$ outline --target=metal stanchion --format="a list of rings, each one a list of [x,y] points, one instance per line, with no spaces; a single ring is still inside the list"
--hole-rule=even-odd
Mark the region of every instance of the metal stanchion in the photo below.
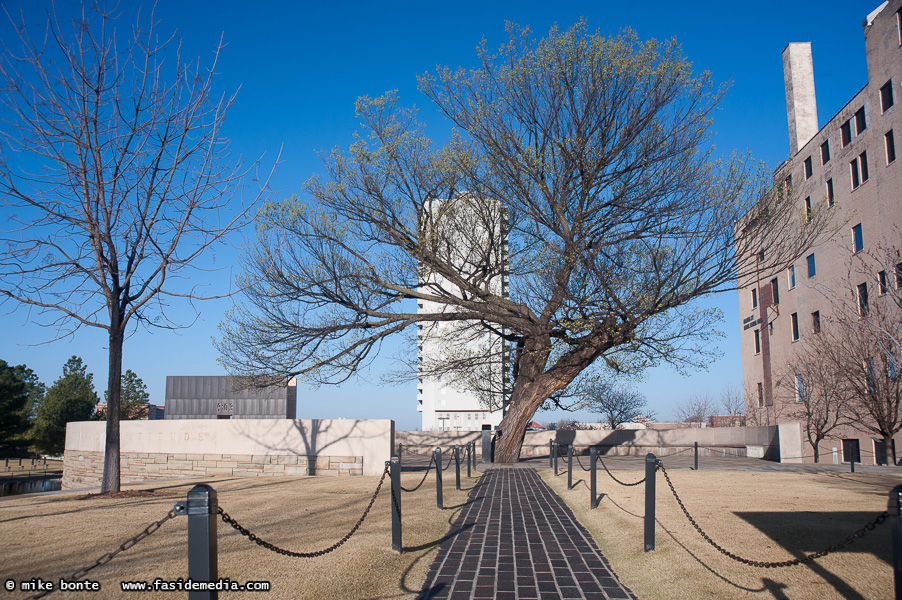
[[[475,445],[475,442],[469,442],[467,445],[467,475],[468,479],[471,478],[471,466],[473,462],[473,457]]]
[[[891,490],[888,503],[889,522],[891,526],[892,559],[894,574],[894,587],[896,600],[902,600],[902,484]]]
[[[389,462],[390,477],[391,483],[391,493],[392,535],[392,549],[397,552],[402,552],[401,508],[400,466],[400,456],[393,456]]]
[[[657,459],[653,453],[648,453],[646,457],[645,501],[644,532],[644,547],[646,552],[655,550],[655,476],[657,465]]]
[[[572,443],[568,445],[568,480],[567,489],[570,490],[572,489],[572,484],[573,462],[573,445]]]
[[[590,448],[590,492],[591,496],[590,509],[596,509],[598,504],[596,483],[597,484],[596,470],[597,450],[594,446]]]
[[[553,462],[554,444],[554,440],[549,440],[549,468],[553,468]]]
[[[460,459],[460,446],[455,444],[454,449],[454,457],[456,469],[456,488],[458,491],[461,490],[461,482]]]
[[[556,442],[554,442],[554,450],[553,454],[554,458],[553,462],[554,474],[556,476],[558,476],[558,464],[559,444]]]
[[[694,470],[698,471],[699,467],[699,448],[697,440],[694,444]]]
[[[434,450],[436,470],[436,500],[437,508],[443,509],[443,495],[442,472],[442,465],[441,448],[439,447]]]
[[[188,577],[196,582],[200,581],[211,582],[218,580],[217,548],[217,528],[218,504],[216,491],[208,484],[195,485],[188,493],[186,507],[188,518]],[[218,600],[218,590],[190,590],[188,596],[189,600]]]

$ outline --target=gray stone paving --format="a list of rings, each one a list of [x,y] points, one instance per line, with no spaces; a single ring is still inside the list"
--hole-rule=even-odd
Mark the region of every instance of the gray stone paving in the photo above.
[[[533,468],[488,468],[472,491],[468,502],[461,510],[429,571],[420,599],[462,600],[579,599],[589,600],[634,599],[635,595],[621,583],[590,535],[558,497],[541,479]]]

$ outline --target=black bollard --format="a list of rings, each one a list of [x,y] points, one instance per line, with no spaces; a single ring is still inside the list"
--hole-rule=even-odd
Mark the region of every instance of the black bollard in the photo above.
[[[694,470],[698,471],[699,467],[699,448],[697,440],[694,444]]]
[[[398,553],[402,552],[401,508],[400,467],[400,456],[393,456],[389,462],[391,486],[391,500],[392,505],[391,509],[392,521],[392,549]]]
[[[644,532],[644,544],[646,553],[655,549],[655,476],[657,465],[657,459],[653,453],[648,453],[646,457],[645,501]]]
[[[558,477],[558,463],[559,445],[556,441],[554,444],[554,450],[553,454],[554,458],[553,462],[554,470],[554,475]]]
[[[482,463],[492,463],[492,449],[493,439],[492,432],[488,430],[482,430]]]
[[[590,448],[590,492],[591,496],[590,509],[596,509],[598,504],[597,493],[597,487],[596,485],[597,481],[596,472],[597,450],[594,446]]]
[[[218,580],[217,547],[217,524],[218,508],[217,493],[210,485],[200,484],[193,487],[188,493],[185,509],[188,516],[188,577],[194,581],[213,582]],[[218,600],[218,590],[190,590],[188,596],[189,600]]]
[[[553,468],[553,460],[554,446],[554,442],[553,440],[549,440],[549,468]]]
[[[895,596],[896,600],[902,600],[902,484],[893,488],[890,493],[888,504],[889,522],[891,526],[892,559],[894,572],[894,582]]]
[[[436,500],[437,508],[443,509],[443,494],[442,471],[442,465],[441,448],[439,447],[434,450],[434,454],[436,469]]]
[[[573,462],[573,447],[572,442],[568,447],[568,485],[567,489],[570,490],[572,489],[572,484]]]
[[[456,488],[458,491],[461,490],[461,481],[460,458],[460,449],[459,445],[454,445],[454,457],[456,468]]]

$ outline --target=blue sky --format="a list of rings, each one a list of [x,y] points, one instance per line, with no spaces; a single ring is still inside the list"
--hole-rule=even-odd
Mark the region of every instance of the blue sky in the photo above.
[[[227,45],[219,58],[217,86],[225,93],[241,88],[225,129],[237,158],[272,160],[282,145],[282,158],[272,182],[276,199],[302,193],[301,184],[322,167],[317,152],[350,145],[357,123],[353,114],[355,98],[397,89],[403,105],[417,105],[428,132],[440,140],[450,129],[416,88],[416,76],[441,65],[475,66],[475,48],[483,36],[493,48],[505,41],[505,21],[518,22],[543,35],[555,22],[565,29],[583,17],[590,29],[612,34],[629,25],[644,39],[676,37],[697,70],[711,70],[715,82],[733,82],[715,118],[719,150],[746,149],[772,167],[788,156],[788,140],[781,53],[788,42],[812,41],[819,122],[827,122],[867,81],[862,22],[878,1],[725,3],[721,2],[459,2],[452,3],[374,2],[315,3],[272,1],[256,2],[159,0],[155,9],[161,33],[175,31],[182,41],[182,54],[207,64],[221,35]],[[136,331],[126,342],[122,369],[132,368],[147,384],[153,403],[164,404],[166,375],[224,374],[211,342],[230,300],[198,303],[199,317],[182,305],[169,314],[190,327],[179,331]],[[37,326],[35,313],[7,304],[0,315],[0,358],[12,364],[27,363],[48,385],[61,375],[63,362],[73,354],[81,356],[95,376],[95,387],[101,396],[105,388],[107,356],[104,332],[83,328],[67,339],[35,346],[56,336],[55,331]],[[366,378],[337,387],[299,388],[299,418],[393,418],[400,430],[419,427],[414,385],[388,387],[376,385],[384,360]],[[673,405],[686,395],[708,391],[717,396],[726,384],[742,385],[737,295],[730,291],[709,300],[721,308],[726,319],[715,327],[727,334],[718,345],[724,356],[705,371],[683,377],[666,367],[652,370],[638,386],[661,419],[671,418]],[[219,271],[208,274],[211,293],[227,291],[236,252],[222,248],[214,258]],[[37,0],[4,0],[0,5],[12,14],[22,10],[28,24],[39,24],[50,3]],[[123,0],[122,32],[131,27],[136,3]],[[538,413],[537,421],[555,420],[567,415]],[[61,16],[71,9],[69,2],[57,2]],[[9,23],[1,24],[0,36],[10,36]],[[586,413],[576,417],[597,420]]]

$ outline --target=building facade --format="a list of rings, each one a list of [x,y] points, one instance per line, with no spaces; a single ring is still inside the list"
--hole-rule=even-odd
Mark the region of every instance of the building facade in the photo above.
[[[234,379],[228,376],[166,376],[166,399],[164,419],[297,419],[297,388],[294,381],[285,386],[272,386],[264,388],[238,388]]]
[[[417,410],[422,414],[422,431],[474,431],[497,428],[504,415],[504,407],[509,394],[507,343],[475,322],[449,321],[419,322],[417,336],[418,382],[417,389]],[[493,294],[507,296],[507,276],[503,267],[498,269],[496,263],[506,264],[507,240],[501,229],[501,211],[496,208],[483,211],[485,207],[473,205],[474,199],[464,194],[449,199],[433,200],[425,210],[438,230],[435,237],[443,242],[443,258],[465,273],[477,270],[488,262],[495,273],[482,283]],[[462,292],[457,285],[434,273],[421,273],[421,283],[426,292],[440,290],[441,295],[461,296]],[[434,314],[457,310],[453,305],[419,299],[417,314]],[[449,361],[473,362],[467,373],[447,374],[437,373],[443,363]]]
[[[902,171],[896,158],[902,127],[902,0],[892,0],[875,9],[863,22],[868,82],[840,111],[819,128],[815,98],[811,43],[790,43],[783,52],[784,75],[791,156],[777,169],[774,180],[797,199],[800,218],[810,218],[815,211],[826,211],[832,227],[792,265],[778,272],[761,271],[757,277],[738,282],[743,370],[748,416],[759,425],[800,419],[797,406],[806,390],[802,376],[790,372],[808,337],[817,336],[843,306],[857,306],[865,313],[873,303],[885,303],[887,311],[893,307],[890,297],[902,287],[902,259],[888,257],[885,248],[902,248]],[[835,452],[841,437],[860,438],[863,454],[879,462],[881,441],[866,433],[848,428],[839,430],[820,447],[821,461]],[[767,253],[766,239],[759,252]]]

